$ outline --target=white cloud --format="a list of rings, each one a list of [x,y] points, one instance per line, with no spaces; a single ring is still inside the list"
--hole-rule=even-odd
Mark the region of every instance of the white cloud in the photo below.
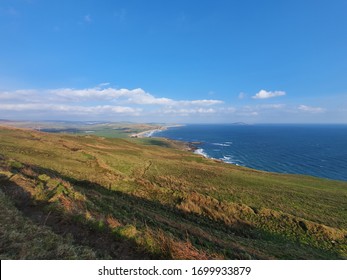
[[[101,88],[107,86],[111,85],[110,84],[109,82],[103,82],[105,83],[101,83],[97,86]]]
[[[0,104],[0,110],[16,111],[31,110],[37,110],[41,108],[41,109],[43,108],[41,104]]]
[[[106,113],[127,114],[136,115],[142,111],[142,109],[136,108],[127,107],[119,106],[101,105],[97,106],[75,106],[60,104],[44,104],[30,103],[28,104],[0,104],[0,110],[5,111],[25,111],[48,112],[67,112],[72,115],[77,114],[102,114]]]
[[[228,107],[224,108],[221,108],[220,111],[224,113],[234,113],[238,110],[236,108],[232,107]]]
[[[322,113],[326,111],[326,109],[319,107],[314,107],[303,105],[301,105],[297,108],[301,111],[311,113]]]
[[[36,97],[37,92],[36,90],[32,90],[28,89],[29,90],[22,90],[8,91],[0,92],[0,100],[2,101],[11,100],[15,100],[32,99],[35,95]]]
[[[209,114],[216,113],[216,110],[211,108],[195,108],[191,109],[185,108],[187,109],[166,109],[160,110],[161,113],[168,114],[177,114],[182,115],[199,114]]]
[[[251,117],[258,116],[259,114],[260,113],[256,110],[257,109],[251,106],[243,106],[243,107],[236,110],[235,113],[240,116]]]
[[[82,89],[63,88],[44,90],[28,90],[0,91],[0,116],[13,115],[17,117],[21,116],[30,117],[30,115],[39,114],[50,117],[50,113],[64,118],[67,116],[87,116],[91,118],[99,116],[99,118],[117,115],[128,116],[144,116],[153,115],[157,116],[171,114],[185,115],[187,116],[197,114],[212,114],[216,112],[214,108],[224,101],[209,99],[183,100],[176,100],[165,97],[156,97],[140,88],[130,89],[118,89],[110,87],[108,83],[102,83],[95,87]]]
[[[179,105],[184,105],[188,106],[192,105],[203,106],[210,106],[220,104],[224,103],[222,102],[224,101],[216,100],[210,100],[202,99],[204,100],[200,100],[184,101],[176,101],[176,104]]]
[[[251,97],[254,99],[266,99],[275,97],[287,95],[286,94],[284,91],[272,91],[260,90],[258,93]]]
[[[49,92],[53,95],[63,98],[69,101],[73,101],[78,102],[90,100],[120,101],[124,103],[143,105],[154,105],[177,106],[210,106],[220,104],[224,102],[220,100],[205,99],[201,100],[174,100],[169,98],[161,97],[155,97],[151,94],[146,92],[141,88],[131,89],[133,90],[126,89],[104,88],[96,87],[94,88],[80,89],[76,89],[66,88],[50,90]],[[105,83],[100,85],[106,85]]]
[[[296,121],[303,122],[313,117],[318,121],[319,113],[323,113],[328,110],[321,107],[296,104],[286,104],[266,102],[251,104],[247,106],[234,106],[221,100],[209,99],[196,99],[188,100],[174,99],[163,96],[158,97],[140,88],[129,89],[125,88],[113,88],[107,83],[102,83],[95,87],[82,89],[66,88],[61,88],[44,90],[40,89],[27,89],[7,91],[0,91],[0,119],[51,119],[72,120],[76,119],[85,120],[126,120],[146,122],[158,121],[165,122],[171,121],[200,122],[204,121],[211,122],[241,121],[248,122],[279,122],[283,121],[290,122]],[[341,111],[336,119],[345,119],[344,103],[340,101]],[[275,92],[261,93],[257,96],[275,95],[280,96]],[[321,118],[330,117],[324,114],[320,114]],[[329,113],[333,115],[333,110],[329,108]]]
[[[264,109],[282,109],[287,105],[283,104],[261,104],[263,105],[258,105],[257,108]]]
[[[68,101],[82,102],[88,100],[110,100],[131,94],[137,94],[140,89],[131,90],[123,89],[117,89],[109,88],[103,89],[99,87],[82,89],[60,88],[58,89],[48,90],[51,95],[61,97]]]

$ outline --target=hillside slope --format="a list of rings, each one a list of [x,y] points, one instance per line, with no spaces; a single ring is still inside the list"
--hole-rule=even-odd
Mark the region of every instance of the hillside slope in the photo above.
[[[0,253],[1,258],[50,258],[177,259],[347,259],[347,183],[303,176],[274,174],[235,166],[204,158],[186,151],[172,148],[176,144],[162,139],[110,139],[93,136],[76,136],[44,133],[30,130],[0,127],[0,198],[1,210]],[[34,227],[32,235],[27,234],[17,238],[21,240],[15,247],[16,235],[21,236],[23,227],[18,225],[15,229],[11,229],[6,211],[10,211],[14,221]],[[42,237],[34,233],[41,230],[53,241],[43,242],[42,253],[30,252],[31,243]],[[51,254],[45,254],[51,247],[58,248],[60,243],[70,244],[68,249],[57,249]]]

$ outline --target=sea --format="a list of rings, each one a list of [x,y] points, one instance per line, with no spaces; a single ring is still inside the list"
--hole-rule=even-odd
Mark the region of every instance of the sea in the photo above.
[[[197,148],[195,152],[209,158],[219,159],[227,163],[266,171],[291,174],[301,174],[337,180],[347,181],[347,125],[271,125],[217,124],[210,124],[202,125],[193,124],[181,126],[171,127],[165,130],[154,131],[151,136],[162,137],[194,143]]]

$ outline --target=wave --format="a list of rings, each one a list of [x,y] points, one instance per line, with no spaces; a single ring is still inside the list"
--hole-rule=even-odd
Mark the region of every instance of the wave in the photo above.
[[[238,166],[242,165],[241,166],[245,165],[242,162],[242,161],[235,159],[230,155],[226,155],[219,159],[220,160],[224,162],[229,164],[233,164]],[[200,148],[196,150],[195,149],[194,153],[200,155],[204,156],[206,158],[214,159],[218,159],[210,156],[206,153],[204,149]]]
[[[219,159],[221,160],[225,162],[225,163],[237,165],[237,166],[244,165],[242,161],[234,158],[234,157],[230,155],[225,155],[227,156],[223,156],[223,157]]]
[[[209,158],[209,157],[205,151],[203,150],[205,149],[200,148],[198,149],[197,149],[193,152],[196,154],[202,155],[203,156],[207,158]]]
[[[225,147],[229,147],[230,145],[231,144],[219,143],[212,143],[212,145],[221,146]]]
[[[214,158],[232,164],[237,164],[251,168],[273,172],[304,174],[314,176],[347,181],[347,175],[345,166],[347,165],[347,152],[345,144],[347,140],[347,126],[325,126],[317,125],[313,126],[291,125],[260,125],[248,126],[190,125],[180,128],[171,129],[159,134],[169,138],[179,140],[190,142],[194,141],[202,144],[196,144],[197,148],[204,148],[204,150],[198,150],[197,153],[209,158]]]

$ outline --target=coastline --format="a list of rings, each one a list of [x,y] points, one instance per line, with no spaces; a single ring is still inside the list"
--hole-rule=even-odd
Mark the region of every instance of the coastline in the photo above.
[[[130,135],[130,138],[149,138],[153,137],[161,139],[165,139],[167,141],[171,143],[175,146],[175,148],[190,152],[191,152],[196,155],[198,155],[204,158],[212,160],[215,162],[222,163],[231,164],[237,166],[241,166],[238,164],[232,163],[227,161],[209,156],[204,150],[205,149],[198,147],[204,142],[196,141],[191,142],[187,141],[171,139],[166,137],[157,137],[152,135],[156,133],[157,132],[167,130],[168,128],[175,127],[180,127],[185,125],[177,124],[176,125],[172,125],[160,126],[154,129],[144,131]]]
[[[218,126],[208,125],[204,126],[188,125],[186,127],[174,129],[164,132],[158,133],[157,136],[169,137],[169,140],[174,139],[184,142],[186,147],[184,149],[205,158],[235,166],[245,167],[261,171],[285,174],[295,174],[322,178],[341,181],[347,181],[345,170],[346,156],[346,151],[344,143],[346,143],[347,131],[344,127],[307,126],[270,125],[254,126]],[[329,139],[328,132],[336,136],[336,140]],[[290,134],[296,141],[287,141]],[[260,134],[261,138],[250,139]],[[270,147],[276,147],[275,151]],[[331,149],[334,144],[336,148]],[[276,138],[271,136],[276,134]]]
[[[171,143],[177,148],[182,150],[191,152],[198,155],[202,156],[205,158],[210,158],[207,154],[202,151],[204,150],[200,148],[197,146],[203,142],[192,142],[177,140],[172,139],[165,137],[156,137],[154,134],[157,132],[167,130],[168,128],[175,127],[180,127],[185,125],[177,124],[177,125],[173,125],[159,126],[157,128],[136,133],[130,135],[130,138],[149,138],[154,137],[159,139],[163,139]]]
[[[177,125],[173,125],[159,126],[154,129],[144,131],[130,135],[131,138],[148,138],[155,137],[153,138],[163,139],[173,144],[173,148],[182,150],[187,151],[204,158],[209,159],[217,163],[224,163],[236,166],[240,166],[239,164],[227,161],[223,159],[221,159],[215,158],[207,154],[204,149],[199,146],[204,143],[200,141],[192,141],[192,142],[181,140],[177,140],[165,137],[158,137],[154,135],[157,132],[167,130],[168,128],[185,126],[186,125],[176,124]]]
[[[141,138],[152,137],[153,134],[157,132],[167,130],[168,128],[175,127],[179,127],[184,125],[180,125],[176,124],[178,125],[171,125],[159,126],[153,129],[144,131],[137,133],[131,134],[130,137],[133,138]]]
[[[175,124],[177,125],[172,125],[158,126],[157,128],[149,130],[144,131],[130,135],[131,138],[149,138],[154,137],[158,138],[163,139],[170,142],[176,146],[176,148],[191,152],[204,158],[213,160],[213,161],[221,163],[229,163],[221,159],[217,159],[210,156],[203,150],[205,149],[198,147],[203,143],[199,141],[188,142],[190,141],[188,141],[176,140],[165,137],[157,137],[152,135],[156,133],[157,132],[167,130],[168,128],[175,127],[180,127],[185,125],[179,124]]]

